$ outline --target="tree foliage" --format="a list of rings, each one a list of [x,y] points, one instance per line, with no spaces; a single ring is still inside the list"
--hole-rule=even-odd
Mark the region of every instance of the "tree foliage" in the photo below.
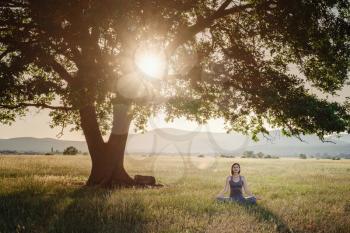
[[[306,81],[324,93],[333,94],[344,86],[349,73],[350,45],[349,41],[350,27],[349,23],[350,5],[348,0],[248,0],[244,1],[194,0],[91,0],[87,1],[73,0],[5,0],[0,3],[0,123],[11,123],[19,115],[24,115],[29,107],[51,108],[52,126],[65,126],[73,124],[76,130],[80,129],[79,109],[87,105],[94,105],[100,130],[105,134],[110,128],[113,103],[129,101],[133,103],[133,119],[139,129],[143,129],[150,115],[160,110],[165,111],[168,120],[183,116],[203,124],[210,118],[223,117],[228,131],[235,130],[252,134],[255,139],[258,132],[267,133],[265,123],[282,128],[285,135],[294,135],[315,133],[322,139],[328,133],[350,131],[349,126],[350,119],[348,105],[320,99],[305,87]],[[149,81],[134,64],[134,52],[141,47],[163,50],[169,65],[162,79]],[[291,66],[297,68],[302,75],[293,74]]]

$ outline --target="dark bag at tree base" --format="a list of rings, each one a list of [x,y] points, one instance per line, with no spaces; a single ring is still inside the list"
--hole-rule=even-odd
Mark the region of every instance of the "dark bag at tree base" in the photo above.
[[[134,178],[136,182],[136,183],[146,185],[155,185],[155,177],[151,176],[145,176],[139,175],[135,175]]]

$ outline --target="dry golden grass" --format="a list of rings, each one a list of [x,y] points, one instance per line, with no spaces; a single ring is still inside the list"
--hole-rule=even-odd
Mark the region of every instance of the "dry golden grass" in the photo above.
[[[338,161],[309,159],[305,160],[289,158],[273,159],[232,159],[226,158],[175,156],[126,156],[126,168],[131,175],[139,174],[154,175],[158,182],[166,185],[159,189],[134,189],[106,190],[82,187],[89,173],[91,164],[88,156],[34,156],[0,156],[0,232],[209,232],[217,233],[230,232],[350,232],[350,160],[342,160]],[[241,206],[235,203],[219,203],[214,200],[217,193],[222,190],[225,179],[233,162],[241,163],[242,174],[246,177],[252,191],[263,198],[257,206],[249,207]]]

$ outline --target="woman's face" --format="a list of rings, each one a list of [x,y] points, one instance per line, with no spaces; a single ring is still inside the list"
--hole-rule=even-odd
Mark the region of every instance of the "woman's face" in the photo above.
[[[240,169],[239,165],[234,165],[232,169],[233,173],[237,173],[241,170]]]

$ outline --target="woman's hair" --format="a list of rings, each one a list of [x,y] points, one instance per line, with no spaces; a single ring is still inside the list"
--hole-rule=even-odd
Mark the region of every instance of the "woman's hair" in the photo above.
[[[234,165],[238,165],[239,169],[238,174],[240,174],[240,164],[238,163],[234,163],[233,165],[232,163],[231,170],[231,175],[233,175],[233,169]]]

